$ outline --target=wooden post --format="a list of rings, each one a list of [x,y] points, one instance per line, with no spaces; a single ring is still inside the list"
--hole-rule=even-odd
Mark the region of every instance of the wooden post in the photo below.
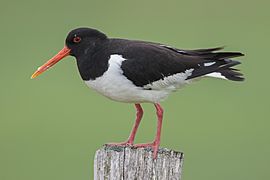
[[[159,149],[157,160],[153,160],[151,148],[136,148],[127,146],[123,147],[113,146],[106,146],[106,145],[100,149],[96,151],[94,163],[94,180],[180,180],[182,171],[183,161],[183,152],[177,152],[163,148]]]

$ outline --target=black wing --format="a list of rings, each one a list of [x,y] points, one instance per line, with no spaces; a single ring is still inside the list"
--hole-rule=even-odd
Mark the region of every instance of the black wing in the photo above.
[[[195,50],[182,50],[159,44],[143,42],[139,41],[123,41],[123,40],[118,43],[122,49],[116,48],[116,54],[120,54],[127,60],[122,63],[123,74],[136,85],[142,87],[153,82],[158,80],[163,79],[168,76],[183,72],[190,69],[194,69],[188,79],[190,79],[205,75],[214,72],[219,72],[226,76],[228,79],[235,80],[243,80],[240,73],[231,68],[231,67],[235,65],[240,64],[240,62],[227,59],[234,57],[242,56],[243,54],[236,52],[214,52],[222,48],[203,49]],[[213,63],[213,65],[209,65],[206,63]]]

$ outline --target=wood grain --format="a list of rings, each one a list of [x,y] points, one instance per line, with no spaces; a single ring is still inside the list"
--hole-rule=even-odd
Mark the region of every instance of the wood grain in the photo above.
[[[159,150],[157,159],[154,160],[152,156],[152,152],[150,148],[136,148],[127,146],[123,147],[113,146],[106,146],[106,145],[98,150],[95,155],[94,168],[94,180],[180,180],[182,171],[183,161],[183,153],[174,151],[164,148],[160,148]]]

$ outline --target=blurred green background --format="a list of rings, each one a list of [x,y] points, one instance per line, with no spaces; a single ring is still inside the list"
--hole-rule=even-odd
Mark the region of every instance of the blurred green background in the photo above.
[[[221,0],[185,1],[138,0],[134,1],[84,1],[56,0],[39,1],[29,0],[21,1],[1,0],[0,9],[1,26],[0,30],[1,38],[0,49],[1,53],[0,68],[1,87],[0,96],[0,180],[37,180],[59,179],[72,180],[93,179],[93,159],[95,151],[105,143],[125,140],[128,136],[134,120],[135,114],[133,105],[113,102],[88,89],[79,76],[74,58],[68,57],[53,68],[36,79],[30,80],[31,74],[41,65],[63,47],[66,35],[71,29],[82,26],[94,27],[104,32],[109,36],[158,42],[181,48],[204,48],[226,45],[225,51],[241,51],[247,55],[239,59],[244,63],[238,67],[245,75],[246,81],[242,83],[230,82],[214,79],[205,79],[172,94],[168,100],[162,103],[165,110],[165,115],[161,146],[185,152],[183,180],[270,179],[269,166],[270,150],[269,71],[270,61],[269,57],[270,1]],[[154,108],[151,104],[144,104],[145,114],[135,142],[146,142],[152,140],[155,134],[156,120]]]

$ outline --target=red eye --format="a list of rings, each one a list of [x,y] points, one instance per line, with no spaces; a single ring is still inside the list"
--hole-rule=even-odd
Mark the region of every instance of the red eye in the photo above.
[[[73,40],[74,43],[79,43],[81,40],[81,38],[77,36],[78,37],[74,37]]]

